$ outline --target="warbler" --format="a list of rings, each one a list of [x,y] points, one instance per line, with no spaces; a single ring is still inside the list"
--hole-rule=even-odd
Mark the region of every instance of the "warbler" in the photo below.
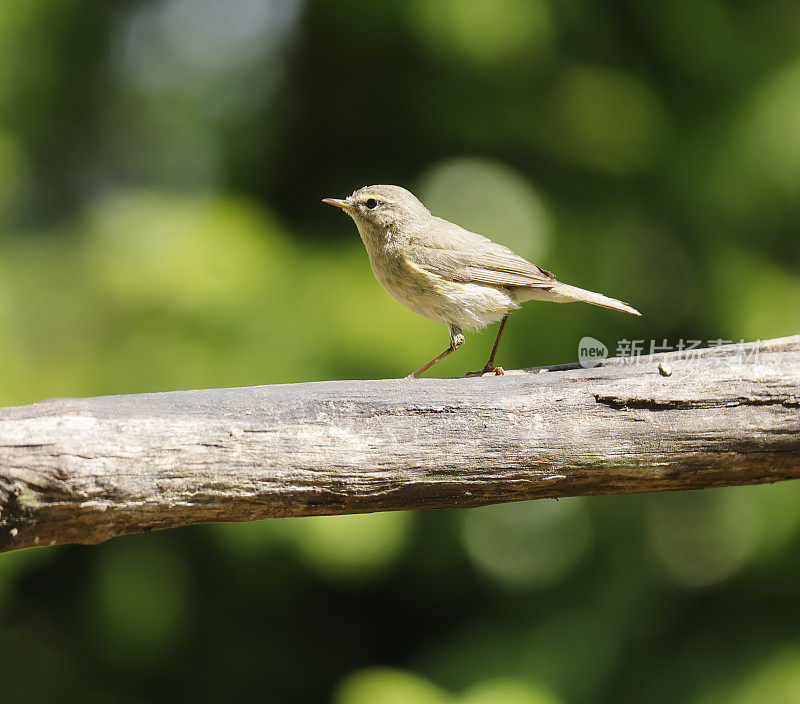
[[[372,269],[379,282],[395,299],[416,313],[447,326],[450,337],[449,347],[406,378],[415,378],[464,344],[464,330],[474,330],[501,321],[498,333],[487,363],[479,370],[467,372],[467,375],[504,374],[503,369],[493,364],[509,314],[523,303],[532,300],[555,302],[583,302],[636,315],[641,314],[627,303],[557,281],[553,273],[529,262],[506,247],[434,215],[408,190],[394,185],[365,186],[344,199],[326,198],[321,202],[341,208],[354,220],[367,251]]]

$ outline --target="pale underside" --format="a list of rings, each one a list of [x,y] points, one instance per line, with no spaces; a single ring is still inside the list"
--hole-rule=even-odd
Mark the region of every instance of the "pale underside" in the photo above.
[[[410,238],[401,255],[370,256],[373,271],[380,282],[395,299],[413,311],[427,318],[461,330],[481,328],[498,321],[522,302],[533,299],[556,301],[565,299],[551,289],[558,283],[551,273],[529,262],[505,247],[439,218],[436,217],[435,238],[423,233]]]

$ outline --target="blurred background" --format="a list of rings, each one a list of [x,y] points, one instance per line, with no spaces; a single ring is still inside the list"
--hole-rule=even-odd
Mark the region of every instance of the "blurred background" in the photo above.
[[[24,404],[44,398],[329,379],[404,376],[447,346],[447,331],[396,304],[375,282],[352,220],[319,202],[373,182],[410,187],[436,213],[491,236],[572,283],[631,302],[645,314],[641,320],[588,306],[528,305],[512,317],[497,361],[508,368],[573,361],[579,338],[591,334],[615,352],[619,340],[755,339],[800,331],[800,9],[796,2],[517,0],[396,0],[370,4],[348,0],[1,0],[0,16],[0,405]],[[115,540],[102,546],[35,549],[0,556],[1,701],[154,702],[229,700],[355,704],[566,704],[587,702],[796,702],[800,697],[800,483],[707,492],[530,502],[465,511],[401,513],[208,526]],[[489,328],[432,371],[450,376],[483,365],[497,328]]]

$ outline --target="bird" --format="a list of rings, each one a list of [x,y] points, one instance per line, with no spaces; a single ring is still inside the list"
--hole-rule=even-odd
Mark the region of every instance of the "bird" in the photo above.
[[[353,219],[366,249],[374,275],[391,296],[415,313],[446,326],[449,332],[450,344],[447,349],[405,378],[414,379],[463,345],[465,331],[481,329],[500,320],[500,326],[488,360],[482,369],[467,372],[464,376],[477,376],[489,373],[504,375],[503,367],[495,366],[496,353],[510,313],[526,301],[583,302],[635,315],[642,315],[629,304],[597,293],[559,282],[553,273],[528,261],[504,246],[432,214],[409,190],[395,185],[371,185],[358,189],[346,198],[324,198],[321,202],[340,208]]]

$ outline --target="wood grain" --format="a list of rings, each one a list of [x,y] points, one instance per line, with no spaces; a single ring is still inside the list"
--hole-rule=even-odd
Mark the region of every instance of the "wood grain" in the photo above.
[[[274,517],[471,506],[533,498],[703,488],[800,478],[800,335],[741,346],[722,347],[629,360],[611,359],[592,369],[563,365],[478,378],[322,382],[43,401],[27,406],[0,409],[0,551],[53,543],[95,543],[120,535],[214,521],[242,521]]]

